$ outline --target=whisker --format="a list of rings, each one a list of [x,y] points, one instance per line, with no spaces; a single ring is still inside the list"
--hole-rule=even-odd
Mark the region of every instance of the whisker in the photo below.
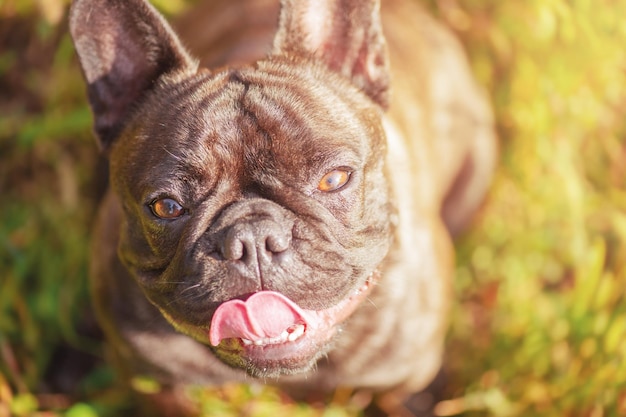
[[[378,308],[374,301],[369,297],[366,297],[366,301],[377,310],[378,310]]]
[[[201,286],[201,283],[197,283],[197,284],[190,286],[184,289],[180,292],[181,295],[188,291],[195,289]]]
[[[184,293],[201,287],[201,282],[188,287],[182,290],[177,297],[171,300],[167,303],[167,307],[171,305],[182,300],[186,300],[191,302],[204,296],[204,293],[200,292],[196,294],[186,294]]]
[[[167,149],[166,146],[162,146],[162,149],[178,161],[181,162],[184,160],[183,157],[176,155]]]

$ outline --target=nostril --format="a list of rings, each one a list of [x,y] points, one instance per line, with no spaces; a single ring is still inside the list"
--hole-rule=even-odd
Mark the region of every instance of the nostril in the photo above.
[[[273,255],[283,254],[289,250],[291,244],[292,236],[288,228],[286,232],[286,230],[273,222],[262,221],[247,223],[241,223],[234,225],[226,231],[220,246],[220,250],[224,259],[230,261],[240,261],[247,264],[272,262]]]
[[[266,238],[265,244],[265,248],[268,252],[275,253],[280,253],[286,251],[289,247],[290,243],[290,239],[287,235],[279,236],[271,235]]]
[[[245,250],[243,243],[238,239],[228,239],[223,242],[222,249],[222,254],[225,259],[232,260],[238,260],[243,258]]]
[[[234,227],[229,230],[224,239],[221,246],[222,255],[228,260],[240,260],[245,261],[248,256],[254,251],[254,245],[255,237],[247,227]]]

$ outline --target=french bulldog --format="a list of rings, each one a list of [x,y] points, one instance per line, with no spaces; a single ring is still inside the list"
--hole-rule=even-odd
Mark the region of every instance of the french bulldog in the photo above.
[[[490,183],[496,153],[492,116],[488,103],[472,76],[463,52],[455,37],[409,0],[329,0],[217,0],[201,5],[180,23],[178,32],[145,0],[75,0],[70,11],[70,29],[86,83],[98,143],[109,162],[110,188],[100,207],[94,235],[91,275],[95,311],[117,360],[127,376],[150,375],[166,386],[193,384],[215,385],[258,378],[290,392],[331,392],[339,387],[412,393],[423,389],[441,368],[450,302],[453,249],[450,237],[465,226],[482,201]]]

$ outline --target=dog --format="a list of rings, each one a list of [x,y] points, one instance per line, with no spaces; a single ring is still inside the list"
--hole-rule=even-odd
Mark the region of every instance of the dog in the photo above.
[[[453,253],[451,237],[466,226],[487,192],[495,163],[496,143],[490,106],[472,76],[464,54],[455,37],[409,0],[328,0],[217,0],[201,5],[181,21],[178,32],[145,0],[75,0],[70,11],[70,29],[86,84],[98,144],[109,162],[110,188],[101,205],[94,234],[91,274],[95,313],[125,375],[151,375],[167,387],[194,384],[215,385],[258,378],[295,395],[302,392],[331,392],[340,387],[408,394],[422,390],[441,369],[451,296]]]

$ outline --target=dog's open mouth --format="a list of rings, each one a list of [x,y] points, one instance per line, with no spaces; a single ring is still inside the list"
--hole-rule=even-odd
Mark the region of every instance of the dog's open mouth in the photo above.
[[[338,325],[347,319],[367,296],[374,285],[374,273],[363,285],[335,306],[324,310],[304,310],[284,295],[271,291],[263,291],[254,294],[244,301],[238,299],[225,302],[218,308],[213,316],[209,332],[209,343],[215,347],[217,354],[225,359],[234,355],[244,360],[249,371],[251,366],[269,374],[273,373],[272,368],[282,368],[281,373],[299,372],[312,365],[312,361],[322,354],[324,347],[336,332]],[[289,369],[285,369],[285,364],[289,364]]]
[[[210,343],[214,346],[218,346],[222,340],[232,338],[240,339],[244,345],[265,346],[293,342],[306,334],[324,332],[331,329],[336,324],[344,320],[369,291],[370,282],[369,280],[352,295],[335,306],[325,310],[304,310],[291,300],[282,294],[271,291],[264,291],[253,294],[245,301],[237,299],[223,303],[216,311],[211,322],[209,337]]]
[[[263,291],[254,294],[245,301],[239,300],[233,300],[223,303],[216,311],[213,317],[210,328],[210,343],[214,346],[218,346],[223,339],[236,338],[240,339],[244,345],[264,346],[292,342],[303,336],[308,329],[318,327],[322,318],[313,313],[302,309],[296,304],[280,293],[269,291]]]

